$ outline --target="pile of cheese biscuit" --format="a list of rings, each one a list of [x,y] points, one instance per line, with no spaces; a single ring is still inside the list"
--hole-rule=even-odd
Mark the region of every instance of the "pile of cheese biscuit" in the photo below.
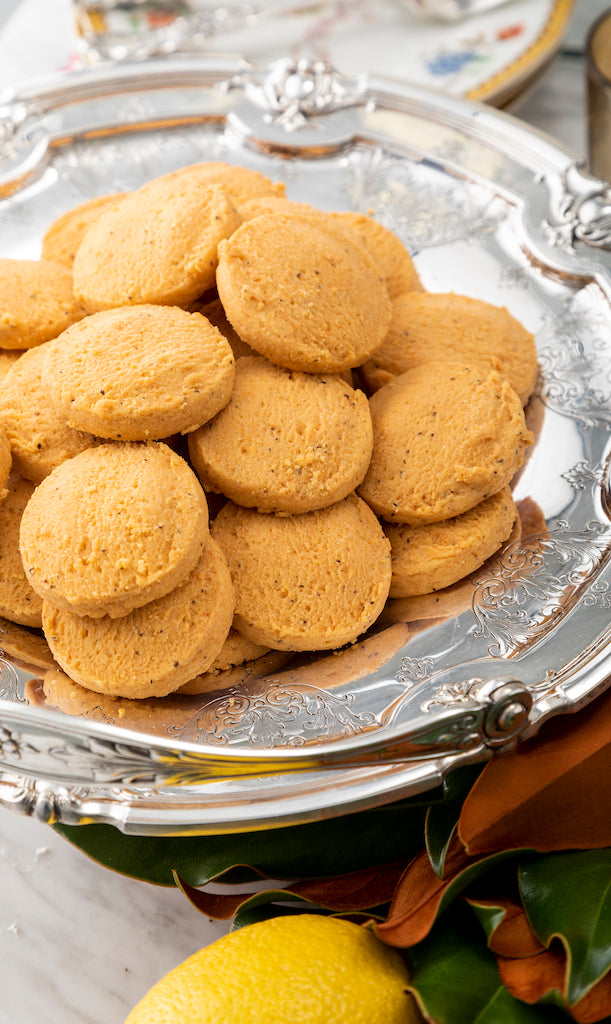
[[[367,215],[325,212],[287,198],[283,186],[248,168],[213,162],[183,167],[132,192],[96,198],[65,213],[47,229],[40,260],[0,259],[0,616],[29,631],[41,630],[53,658],[70,679],[91,691],[128,698],[160,697],[189,687],[202,674],[251,660],[266,651],[330,651],[353,643],[377,621],[389,598],[426,594],[448,587],[482,565],[511,535],[517,517],[510,484],[532,439],[522,411],[535,386],[538,359],[532,335],[505,310],[469,297],[425,292],[409,254],[397,237]]]

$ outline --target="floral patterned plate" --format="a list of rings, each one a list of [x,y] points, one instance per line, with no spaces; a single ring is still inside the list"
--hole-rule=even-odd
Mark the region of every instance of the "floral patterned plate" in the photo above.
[[[536,335],[542,374],[526,414],[537,439],[514,487],[526,525],[522,539],[508,545],[463,585],[436,596],[433,609],[391,601],[371,634],[338,654],[296,658],[287,664],[267,660],[212,679],[205,695],[118,703],[61,684],[39,636],[5,623],[0,678],[0,803],[50,821],[110,821],[130,833],[173,834],[265,828],[359,809],[433,787],[453,768],[507,751],[551,715],[574,710],[603,692],[611,669],[611,538],[609,478],[611,399],[611,199],[608,186],[587,176],[572,155],[510,117],[487,107],[379,78],[347,78],[327,66],[284,59],[260,74],[214,60],[188,59],[85,71],[19,91],[0,112],[0,254],[37,258],[44,229],[59,213],[93,195],[134,188],[156,175],[197,160],[225,160],[255,168],[286,182],[288,195],[324,208],[370,211],[408,244],[426,289],[459,291],[506,307]]]
[[[501,106],[509,104],[546,66],[561,44],[575,0],[507,0],[501,6],[453,23],[414,15],[415,0],[316,0],[309,4],[304,0],[229,0],[219,8],[216,0],[126,0],[118,6],[82,0],[74,5],[54,0],[21,0],[20,7],[0,37],[0,85],[55,71],[80,59],[87,63],[145,57],[171,51],[240,55],[261,67],[281,57],[326,60],[347,75],[371,72]],[[255,12],[272,8],[280,14],[262,17]],[[73,31],[72,9],[77,13],[78,36]],[[211,38],[202,27],[211,25],[215,33]],[[248,27],[238,28],[246,18]]]

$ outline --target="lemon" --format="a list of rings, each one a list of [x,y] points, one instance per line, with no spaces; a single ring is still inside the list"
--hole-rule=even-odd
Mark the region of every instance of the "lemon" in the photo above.
[[[277,917],[247,926],[220,938],[173,969],[152,988],[131,1012],[124,1024],[413,1024],[421,1020],[411,996],[405,991],[410,977],[400,953],[382,943],[370,929],[337,918],[305,914]]]

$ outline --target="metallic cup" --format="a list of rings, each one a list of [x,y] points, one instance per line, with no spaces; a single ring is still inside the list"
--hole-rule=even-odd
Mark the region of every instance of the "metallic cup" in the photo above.
[[[611,181],[611,7],[595,21],[590,30],[586,43],[588,114],[588,134],[589,168],[593,175],[602,179]]]

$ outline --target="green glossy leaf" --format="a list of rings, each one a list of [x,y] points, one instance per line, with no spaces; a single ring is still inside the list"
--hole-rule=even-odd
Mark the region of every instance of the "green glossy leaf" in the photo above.
[[[503,922],[506,916],[506,908],[501,906],[489,904],[485,905],[469,899],[469,904],[483,929],[488,943],[498,928]]]
[[[554,853],[525,862],[519,868],[519,884],[524,907],[534,932],[544,945],[548,946],[554,936],[558,936],[566,948],[568,964],[567,985],[565,997],[569,1005],[576,1003],[611,967],[611,848]]]
[[[261,904],[256,907],[248,908],[238,911],[232,922],[231,929],[233,931],[245,926],[275,917],[280,916],[291,916],[303,914],[304,910],[302,906],[287,906],[275,904]],[[330,911],[310,905],[307,909],[307,914],[316,914],[331,915]]]
[[[463,802],[476,779],[481,774],[482,766],[466,766],[455,771],[446,777],[443,784],[444,799],[429,806],[425,823],[425,840],[427,852],[434,871],[441,878],[443,874],[446,854],[453,834],[457,826]]]
[[[480,926],[465,904],[457,904],[441,917],[425,940],[409,949],[407,956],[411,977],[411,987],[424,1014],[436,1024],[565,1024],[571,1018],[554,1007],[530,1006],[514,998],[502,984],[494,957],[487,947]]]
[[[173,886],[173,869],[191,885],[198,886],[221,876],[236,882],[262,875],[274,878],[318,878],[357,870],[374,864],[412,858],[422,848],[424,841],[424,822],[429,799],[441,796],[437,790],[428,800],[417,799],[404,801],[363,812],[291,827],[230,835],[181,837],[148,837],[126,836],[113,826],[102,824],[71,826],[60,824],[53,826],[56,831],[88,856],[114,871],[158,885]]]

